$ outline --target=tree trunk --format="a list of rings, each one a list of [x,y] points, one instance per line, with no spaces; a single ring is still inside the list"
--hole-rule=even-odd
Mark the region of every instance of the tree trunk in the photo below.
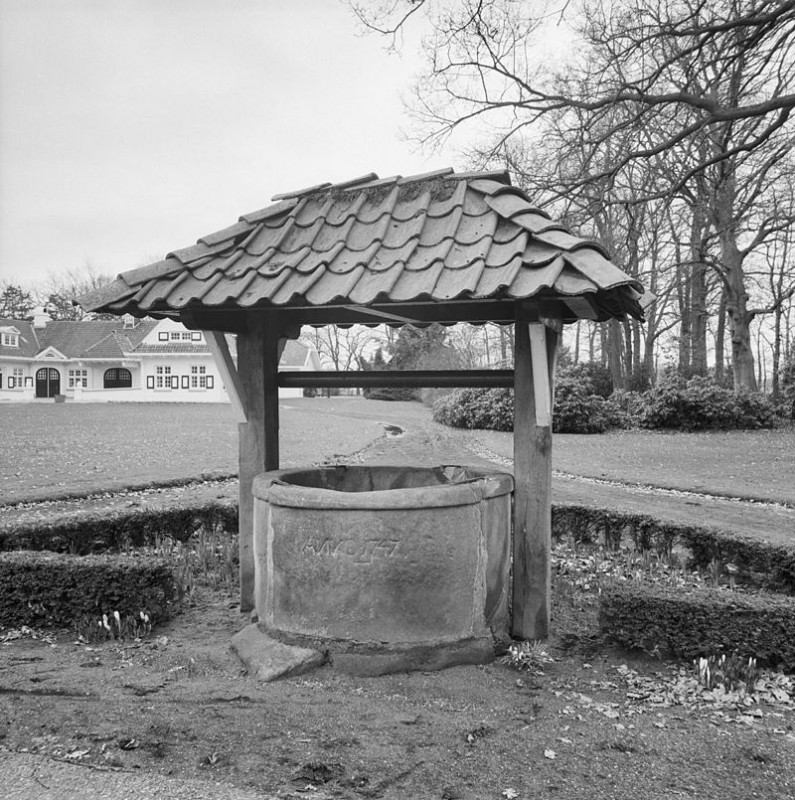
[[[612,319],[606,324],[608,339],[608,365],[612,376],[614,389],[619,390],[625,389],[625,374],[622,361],[622,328],[621,324],[618,320]]]
[[[730,331],[734,388],[738,389],[744,387],[755,391],[757,387],[755,373],[750,327],[753,315],[748,313],[748,295],[745,285],[745,277],[743,269],[743,255],[737,244],[737,222],[734,217],[733,208],[736,189],[734,176],[730,173],[731,167],[723,167],[728,174],[724,174],[716,195],[714,209],[726,295],[726,310]]]
[[[677,267],[677,296],[680,318],[680,332],[678,344],[678,365],[680,373],[689,378],[690,368],[691,338],[691,282],[689,270],[684,269],[680,263]]]
[[[693,210],[693,221],[691,231],[690,253],[691,263],[690,290],[690,312],[691,316],[690,329],[691,344],[690,359],[690,374],[703,376],[707,374],[707,325],[708,321],[707,298],[708,291],[707,278],[707,266],[704,259],[708,226],[706,210],[702,204],[697,204]]]
[[[726,298],[726,291],[724,286],[721,292],[717,320],[717,324],[715,340],[715,377],[718,382],[722,381],[724,376],[725,354],[725,332],[726,310],[727,301]]]
[[[742,270],[742,258],[735,244],[730,243],[726,248],[722,247],[722,253],[729,280],[728,287],[726,309],[730,330],[734,389],[738,390],[741,386],[755,391],[757,387],[751,338],[750,324],[753,318],[747,309],[748,295],[745,289]]]
[[[775,309],[774,316],[774,338],[772,352],[772,395],[774,399],[778,399],[780,394],[780,377],[779,373],[781,365],[782,339],[781,328],[782,324],[783,310],[780,305]]]

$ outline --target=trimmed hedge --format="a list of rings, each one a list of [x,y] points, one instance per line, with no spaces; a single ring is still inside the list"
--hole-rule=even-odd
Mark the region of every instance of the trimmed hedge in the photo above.
[[[612,549],[630,541],[638,551],[652,550],[668,555],[676,545],[689,549],[692,566],[706,568],[715,559],[722,564],[731,563],[739,568],[738,578],[758,586],[795,594],[795,541],[792,547],[768,544],[757,539],[699,527],[682,525],[639,514],[621,514],[604,509],[575,505],[552,505],[552,534],[554,539],[570,539],[575,543],[600,543]],[[37,550],[84,555],[89,553],[120,552],[129,548],[155,545],[158,538],[168,537],[185,543],[199,529],[234,531],[238,530],[238,510],[236,504],[214,502],[195,507],[102,511],[74,517],[53,518],[0,529],[0,551]]]
[[[148,555],[144,558],[115,555],[99,555],[81,556],[25,551],[0,553],[0,626],[40,625],[75,625],[84,618],[99,620],[104,613],[111,617],[116,611],[124,618],[145,612],[153,624],[169,618],[174,610],[178,597],[178,588],[170,566],[165,560]]]
[[[702,656],[736,653],[742,658],[754,657],[765,666],[781,666],[788,670],[795,670],[795,599],[769,593],[750,594],[695,587],[687,589],[631,582],[610,584],[602,588],[599,611],[600,628],[621,645],[629,648],[672,653],[681,658],[691,659]]]
[[[679,546],[688,549],[691,567],[705,569],[716,559],[721,565],[732,564],[737,567],[739,581],[763,588],[795,595],[795,540],[791,546],[774,545],[751,537],[718,530],[663,521],[647,515],[618,513],[603,509],[573,505],[562,506],[552,505],[552,535],[555,540],[569,539],[576,544],[601,544],[610,549],[617,549],[622,543],[631,543],[639,551],[653,550],[661,554],[670,554],[674,547]]]
[[[235,531],[239,528],[237,504],[212,502],[201,506],[126,510],[122,509],[97,511],[75,517],[58,517],[44,519],[0,529],[0,551],[29,550],[44,550],[82,555],[101,552],[118,552],[134,547],[154,546],[158,538],[170,537],[181,542],[187,541],[198,529]]]

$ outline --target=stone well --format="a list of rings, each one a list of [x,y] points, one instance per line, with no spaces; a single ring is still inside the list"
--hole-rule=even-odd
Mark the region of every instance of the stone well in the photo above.
[[[458,664],[487,662],[493,658],[493,637],[508,637],[512,475],[460,466],[424,468],[381,466],[341,466],[272,471],[259,475],[254,482],[255,599],[260,629],[279,642],[322,651],[336,668],[355,674],[377,674],[408,669],[435,669]]]

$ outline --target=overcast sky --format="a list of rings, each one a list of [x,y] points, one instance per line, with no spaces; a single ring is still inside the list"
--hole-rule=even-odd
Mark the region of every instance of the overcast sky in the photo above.
[[[114,274],[155,260],[237,220],[240,215],[265,206],[275,194],[326,181],[338,182],[372,171],[382,176],[407,175],[456,164],[451,154],[420,155],[399,136],[406,117],[401,102],[417,69],[410,49],[401,57],[387,54],[378,38],[359,36],[356,20],[338,0],[0,0],[0,279],[32,287],[63,270],[82,270],[88,261],[98,270]]]

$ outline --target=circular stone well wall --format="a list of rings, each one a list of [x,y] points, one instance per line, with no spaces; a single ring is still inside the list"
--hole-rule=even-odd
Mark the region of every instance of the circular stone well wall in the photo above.
[[[510,559],[511,497],[514,481],[509,474],[456,466],[430,468],[345,466],[267,472],[254,479],[255,600],[261,628],[280,641],[327,650],[335,667],[361,675],[408,669],[433,669],[460,663],[481,663],[493,659],[493,636],[507,637]]]

